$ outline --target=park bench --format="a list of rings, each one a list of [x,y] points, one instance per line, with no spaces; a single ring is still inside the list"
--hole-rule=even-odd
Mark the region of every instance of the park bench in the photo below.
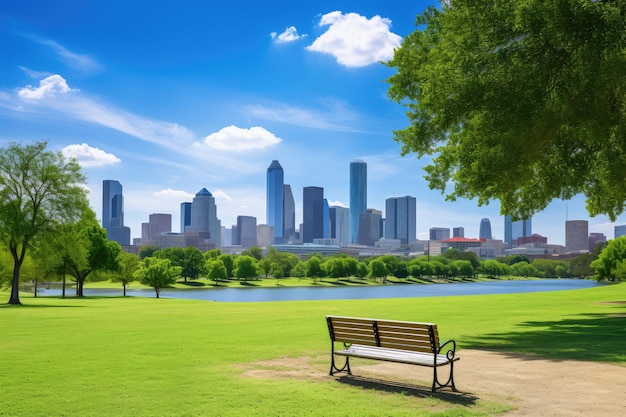
[[[432,391],[445,387],[449,387],[456,391],[453,374],[453,364],[459,358],[455,356],[456,342],[452,339],[440,345],[437,324],[348,317],[326,316],[331,343],[331,360],[330,375],[340,372],[346,372],[352,375],[349,359],[352,357],[432,367],[434,371],[433,378]],[[450,369],[448,380],[442,384],[439,380],[437,372],[438,367],[449,365]],[[334,360],[336,355],[345,356],[345,363],[340,369]],[[341,343],[343,347],[336,351],[335,343]]]

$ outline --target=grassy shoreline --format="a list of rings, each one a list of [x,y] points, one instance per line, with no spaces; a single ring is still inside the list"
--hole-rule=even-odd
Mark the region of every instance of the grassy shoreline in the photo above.
[[[459,296],[406,299],[293,301],[247,303],[210,303],[192,300],[126,297],[40,298],[24,295],[23,306],[0,305],[0,325],[2,329],[0,386],[4,389],[0,401],[0,415],[7,416],[155,416],[218,416],[378,416],[383,409],[388,416],[499,416],[511,406],[475,400],[462,402],[449,394],[416,396],[349,386],[328,376],[329,344],[324,315],[331,314],[437,322],[442,339],[456,339],[459,345],[462,366],[462,349],[485,349],[528,354],[546,358],[593,360],[626,366],[626,353],[623,349],[623,330],[626,326],[626,283],[578,290],[503,295]],[[316,370],[312,377],[248,378],[244,374],[245,369],[267,369],[259,361],[269,360],[281,362],[284,357],[297,358]],[[411,383],[428,387],[430,372],[417,368]],[[460,377],[456,384],[461,391],[471,390]]]

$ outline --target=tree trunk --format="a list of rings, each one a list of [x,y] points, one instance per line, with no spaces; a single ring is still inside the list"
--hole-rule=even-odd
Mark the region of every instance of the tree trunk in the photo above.
[[[66,284],[66,278],[65,269],[63,270],[62,285],[62,298],[65,298]]]
[[[34,292],[34,298],[37,298],[38,281],[36,278],[34,281],[35,285]]]
[[[19,294],[19,282],[20,272],[24,256],[18,258],[17,252],[17,248],[9,248],[12,254],[14,259],[14,267],[12,279],[12,285],[10,297],[8,304],[17,305],[21,305]],[[22,252],[25,253],[24,249]]]
[[[156,298],[160,298],[160,292],[158,288],[155,288],[156,296]]]
[[[126,285],[127,284],[123,283],[123,295],[125,298],[126,294]]]

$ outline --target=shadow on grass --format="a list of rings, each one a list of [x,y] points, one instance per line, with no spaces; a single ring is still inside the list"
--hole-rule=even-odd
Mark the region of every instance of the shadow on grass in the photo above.
[[[616,309],[615,313],[601,314],[588,314],[573,318],[556,321],[541,321],[519,323],[517,331],[505,333],[496,333],[472,337],[464,338],[462,344],[464,348],[477,349],[491,351],[529,354],[539,357],[562,360],[566,359],[607,362],[626,362],[626,351],[624,347],[624,330],[626,326],[626,310],[622,307]]]
[[[206,284],[202,282],[194,281],[186,281],[188,282],[181,281],[177,281],[177,284],[185,285],[191,287],[204,287]]]
[[[240,280],[239,285],[243,286],[252,287],[257,287],[260,285],[247,281],[241,281]]]
[[[335,379],[340,383],[357,387],[390,393],[406,395],[419,398],[436,398],[449,403],[467,406],[473,405],[479,398],[467,393],[463,393],[458,391],[444,390],[432,392],[430,387],[421,386],[358,376],[352,375],[343,375]]]

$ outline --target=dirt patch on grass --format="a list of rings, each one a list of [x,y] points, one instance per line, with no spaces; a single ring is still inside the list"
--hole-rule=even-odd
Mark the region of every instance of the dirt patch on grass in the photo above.
[[[447,389],[431,394],[432,369],[392,363],[352,360],[353,377],[338,373],[332,377],[328,375],[329,359],[328,355],[317,357],[284,358],[247,364],[243,370],[245,377],[276,379],[280,378],[318,380],[333,378],[340,382],[363,387],[424,397],[434,396],[455,403],[471,403],[477,400],[493,401],[512,405],[515,409],[506,413],[507,417],[531,416],[556,417],[585,417],[590,416],[621,417],[626,415],[626,367],[612,364],[565,360],[538,359],[531,356],[474,350],[462,350],[459,354],[461,360],[455,364],[455,382],[459,392],[454,393]],[[438,368],[445,373],[449,368]]]

